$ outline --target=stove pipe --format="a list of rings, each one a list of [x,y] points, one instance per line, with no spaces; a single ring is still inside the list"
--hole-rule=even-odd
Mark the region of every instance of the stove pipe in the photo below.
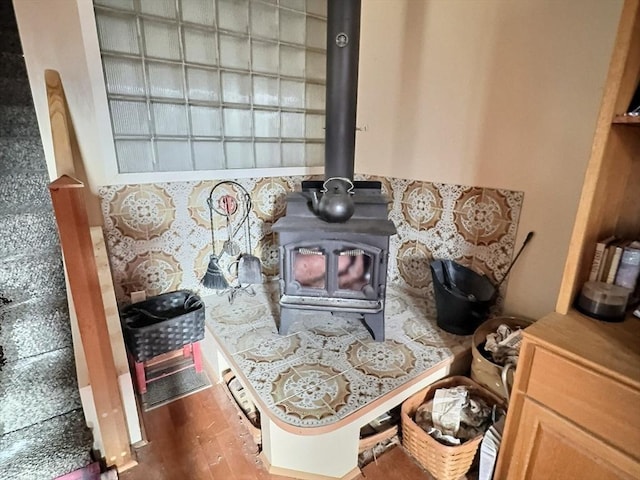
[[[325,178],[341,177],[353,180],[354,170],[355,138],[358,73],[360,30],[361,0],[329,0],[327,16],[327,61],[325,155]]]

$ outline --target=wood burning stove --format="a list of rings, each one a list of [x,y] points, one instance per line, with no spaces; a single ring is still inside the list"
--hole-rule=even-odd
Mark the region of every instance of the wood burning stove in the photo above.
[[[353,182],[360,22],[361,0],[329,0],[327,15],[327,90],[326,95],[325,182],[303,182],[302,191],[288,195],[286,216],[274,223],[273,230],[279,233],[280,257],[281,316],[279,330],[284,335],[294,320],[296,310],[310,310],[355,313],[362,315],[365,324],[376,341],[384,340],[384,312],[389,236],[396,233],[395,225],[387,219],[387,199],[382,195],[380,182]]]
[[[322,220],[313,211],[311,198],[323,182],[303,182],[302,191],[291,194],[287,200],[287,214],[273,225],[273,230],[279,233],[280,261],[281,316],[279,330],[281,334],[286,334],[295,317],[296,309],[356,313],[362,315],[364,322],[376,341],[384,341],[384,306],[386,285],[389,236],[396,233],[395,225],[387,219],[387,198],[381,194],[379,182],[355,182],[353,199],[355,207],[353,216],[346,222],[332,223]]]

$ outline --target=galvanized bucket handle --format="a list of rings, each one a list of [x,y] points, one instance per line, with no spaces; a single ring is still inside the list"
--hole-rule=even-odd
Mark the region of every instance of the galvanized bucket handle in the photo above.
[[[507,363],[502,367],[501,372],[501,378],[506,398],[508,403],[510,399],[510,388],[508,384],[508,374],[511,369],[515,369],[516,365],[512,363]]]

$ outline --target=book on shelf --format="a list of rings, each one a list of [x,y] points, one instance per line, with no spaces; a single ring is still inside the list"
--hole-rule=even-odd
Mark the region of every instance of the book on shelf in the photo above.
[[[606,283],[613,284],[615,280],[618,269],[623,251],[624,244],[629,242],[622,242],[615,242],[607,247],[607,253],[609,264],[608,262],[607,270],[603,272],[602,280]]]
[[[611,265],[613,257],[614,250],[612,246],[613,242],[606,246],[601,263],[597,280],[601,282],[606,282]]]
[[[596,246],[593,259],[589,277],[589,281],[596,281],[600,280],[604,268],[605,258],[605,251],[608,245],[613,242],[617,238],[614,236],[610,236],[606,238],[599,241]]]

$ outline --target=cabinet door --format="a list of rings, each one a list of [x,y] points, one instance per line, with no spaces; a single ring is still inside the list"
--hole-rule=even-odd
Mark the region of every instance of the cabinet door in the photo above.
[[[631,480],[640,478],[640,466],[635,460],[612,447],[604,441],[534,401],[525,397],[519,425],[511,458],[505,460],[508,479],[521,480],[525,479],[536,480],[568,480],[572,479],[589,480]]]

